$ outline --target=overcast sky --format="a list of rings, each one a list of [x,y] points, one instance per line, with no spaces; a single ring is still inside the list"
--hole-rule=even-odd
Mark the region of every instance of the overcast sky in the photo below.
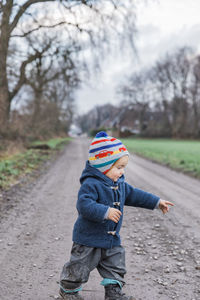
[[[178,47],[185,46],[192,46],[200,54],[200,20],[199,16],[200,8],[200,0],[155,0],[145,6],[141,4],[138,6],[137,21],[138,36],[136,40],[136,46],[139,57],[133,59],[132,54],[122,53],[112,53],[112,56],[108,56],[102,64],[102,73],[97,75],[93,74],[92,75],[88,85],[83,87],[77,94],[77,108],[79,113],[85,113],[96,105],[104,104],[109,102],[116,105],[119,101],[115,94],[115,90],[118,83],[129,74],[130,74],[135,70],[152,65],[156,60],[165,55],[165,53],[170,52]]]

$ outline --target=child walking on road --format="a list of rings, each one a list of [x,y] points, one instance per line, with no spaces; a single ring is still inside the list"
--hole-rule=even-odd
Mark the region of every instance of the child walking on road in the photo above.
[[[80,180],[81,186],[78,195],[77,205],[78,217],[75,223],[73,231],[73,243],[71,253],[70,261],[65,264],[62,271],[60,281],[60,294],[62,298],[67,300],[78,299],[84,299],[79,293],[82,284],[87,282],[91,271],[96,268],[102,277],[101,285],[105,287],[105,300],[128,300],[135,299],[131,296],[127,296],[121,291],[125,283],[124,276],[126,272],[125,261],[125,252],[121,244],[119,232],[122,224],[124,205],[151,209],[160,208],[164,214],[169,210],[168,205],[174,206],[171,202],[163,200],[157,196],[139,189],[133,187],[126,182],[124,176],[124,171],[129,159],[129,153],[121,141],[108,135],[104,132],[99,132],[92,141],[89,148],[89,158],[83,171]]]

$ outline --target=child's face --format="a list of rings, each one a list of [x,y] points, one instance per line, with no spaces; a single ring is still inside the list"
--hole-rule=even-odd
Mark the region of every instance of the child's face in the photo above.
[[[115,182],[121,177],[124,173],[125,168],[128,163],[128,159],[129,159],[128,155],[126,155],[122,157],[118,160],[117,160],[110,170],[106,173],[107,178],[108,177]]]

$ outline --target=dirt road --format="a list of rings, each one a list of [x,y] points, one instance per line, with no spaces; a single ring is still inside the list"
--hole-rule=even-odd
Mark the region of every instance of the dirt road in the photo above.
[[[126,207],[123,227],[121,233],[123,244],[126,250],[127,273],[126,278],[127,282],[126,289],[127,293],[135,296],[136,300],[161,300],[174,299],[187,300],[200,299],[200,182],[196,180],[135,156],[131,156],[126,173],[126,179],[132,185],[154,193],[175,203],[175,207],[171,209],[169,214],[163,216],[161,212],[157,210],[152,211]],[[0,300],[45,300],[58,299],[58,285],[59,275],[64,262],[68,259],[71,246],[71,234],[74,221],[77,215],[75,208],[80,175],[87,159],[88,143],[86,139],[81,140],[76,139],[67,147],[65,151],[51,166],[47,173],[42,175],[32,188],[16,196],[19,203],[5,215],[0,224]],[[86,300],[103,300],[103,287],[99,285],[101,279],[97,272],[92,271],[89,282],[85,285],[82,293]]]

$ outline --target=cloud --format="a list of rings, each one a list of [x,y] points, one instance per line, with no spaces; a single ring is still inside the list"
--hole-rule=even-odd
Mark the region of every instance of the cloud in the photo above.
[[[145,67],[149,67],[154,64],[156,60],[160,59],[168,53],[170,53],[181,47],[186,46],[192,47],[198,53],[200,53],[200,23],[199,18],[200,4],[200,0],[175,0],[167,0],[169,1],[161,0],[158,2],[153,2],[145,7],[141,5],[139,10],[137,19],[138,29],[138,36],[136,40],[136,46],[138,54],[138,58],[135,56],[134,60],[130,49],[120,54],[117,52],[109,54],[102,65],[102,74],[97,77],[94,74],[92,84],[93,88],[85,87],[78,94],[77,103],[80,111],[86,111],[98,104],[103,104],[109,101],[114,104],[118,103],[115,93],[116,86],[124,77],[129,75],[133,72]]]
[[[181,47],[188,46],[194,48],[194,50],[200,50],[200,24],[196,24],[191,27],[183,26],[180,30],[173,33],[172,34],[162,35],[162,32],[158,30],[156,32],[155,28],[149,29],[152,27],[149,27],[148,32],[148,37],[146,32],[143,28],[141,31],[140,38],[144,43],[138,43],[138,49],[141,65],[141,66],[151,66],[158,59],[160,59],[168,53],[170,53]]]

